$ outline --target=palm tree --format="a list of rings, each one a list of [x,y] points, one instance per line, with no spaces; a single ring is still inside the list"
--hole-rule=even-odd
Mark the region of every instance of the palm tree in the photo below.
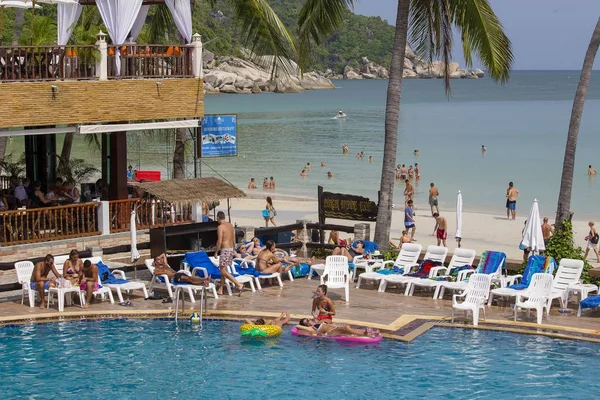
[[[565,150],[559,195],[555,222],[557,229],[562,226],[562,222],[566,219],[570,219],[570,210],[572,191],[572,185],[574,173],[575,156],[578,136],[584,105],[586,99],[594,61],[600,45],[600,17],[595,28],[585,56],[580,78],[573,103],[568,133]]]
[[[60,156],[56,155],[59,160],[59,166],[57,169],[57,175],[61,176],[65,181],[74,185],[80,184],[84,181],[101,172],[100,170],[91,164],[87,163],[85,160],[76,158],[68,160],[63,160]]]
[[[394,166],[396,162],[398,124],[405,50],[409,33],[418,55],[427,59],[440,58],[445,62],[444,80],[446,93],[450,94],[449,73],[453,37],[452,28],[456,28],[461,37],[467,67],[472,67],[472,54],[476,53],[494,81],[505,82],[508,78],[513,59],[510,41],[506,36],[499,20],[492,10],[488,0],[398,0],[395,36],[387,95],[384,150],[378,213],[374,240],[384,248],[388,248],[394,185]],[[300,49],[304,51],[309,38],[321,32],[319,27],[328,21],[328,9],[336,12],[342,7],[352,5],[352,1],[337,0],[331,1],[308,0],[304,6],[300,16]]]

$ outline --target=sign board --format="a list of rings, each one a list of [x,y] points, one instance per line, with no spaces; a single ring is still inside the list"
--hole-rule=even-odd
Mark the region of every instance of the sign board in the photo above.
[[[237,156],[237,115],[206,115],[202,117],[201,130],[201,157]]]
[[[318,195],[320,223],[324,223],[326,218],[331,218],[362,221],[376,221],[378,208],[376,203],[365,197],[353,195],[328,192],[323,192],[320,186]]]

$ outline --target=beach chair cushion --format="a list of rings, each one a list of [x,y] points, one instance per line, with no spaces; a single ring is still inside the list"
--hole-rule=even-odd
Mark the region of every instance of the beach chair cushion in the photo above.
[[[532,276],[537,273],[547,273],[552,274],[556,266],[556,262],[553,257],[549,257],[538,255],[534,255],[529,257],[525,270],[521,279],[520,283],[508,286],[508,288],[517,290],[521,290],[525,289],[529,287]]]

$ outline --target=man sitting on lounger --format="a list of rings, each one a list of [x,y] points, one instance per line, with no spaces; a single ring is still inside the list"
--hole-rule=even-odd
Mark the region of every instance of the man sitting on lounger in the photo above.
[[[262,318],[260,318],[255,321],[254,322],[248,319],[244,320],[246,324],[261,325],[275,325],[281,327],[289,322],[290,318],[290,315],[288,311],[283,311],[281,315],[278,317],[274,319],[270,320],[266,320]]]
[[[321,323],[315,323],[314,321],[307,318],[300,319],[299,325],[296,325],[296,329],[301,332],[312,334],[317,334],[325,336],[329,335],[330,336],[352,335],[356,336],[373,337],[379,335],[379,330],[372,330],[368,328],[361,329],[353,328],[347,325],[343,326],[333,324]]]
[[[82,275],[80,282],[80,289],[86,291],[86,302],[82,306],[82,308],[88,308],[89,305],[93,297],[93,292],[98,290],[99,286],[98,281],[98,268],[96,264],[92,264],[90,260],[85,260],[83,264]]]
[[[39,294],[41,303],[39,308],[45,309],[45,290],[54,285],[56,277],[62,277],[55,268],[54,261],[54,257],[50,254],[45,256],[43,261],[36,263],[31,276],[31,289],[37,290]],[[49,277],[48,276],[50,271],[52,271],[55,277]]]
[[[174,283],[181,283],[179,282],[189,283],[195,285],[206,285],[210,282],[210,278],[201,278],[197,276],[190,276],[183,272],[176,272],[169,266],[165,252],[154,258],[154,262],[153,264],[155,268],[154,273],[155,276],[163,275],[167,275],[170,281]]]

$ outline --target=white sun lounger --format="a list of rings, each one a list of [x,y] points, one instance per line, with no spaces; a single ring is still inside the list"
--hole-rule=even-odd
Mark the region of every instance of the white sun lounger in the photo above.
[[[341,256],[338,255],[334,256],[328,256],[326,259],[325,269],[322,278],[327,286],[328,289],[343,288],[345,291],[345,300],[347,304],[349,301],[349,288],[352,274],[350,273],[348,259],[346,256]]]
[[[152,291],[154,286],[160,287],[166,289],[170,298],[174,299],[173,290],[175,284],[171,283],[167,275],[162,275],[156,276],[154,273],[155,268],[152,259],[145,260],[145,265],[152,274],[149,290]],[[213,291],[216,299],[218,299],[218,295],[214,289],[214,285],[211,281],[212,288],[210,285],[208,287],[197,285],[186,284],[184,285],[179,285],[187,292],[191,302],[195,302],[194,292],[196,292],[208,289]],[[186,275],[193,275],[189,271],[181,270],[179,272],[186,273]],[[207,271],[202,268],[197,268],[200,270],[204,270],[205,273]],[[163,280],[158,279],[160,276]],[[195,267],[194,271],[198,270]]]
[[[384,268],[392,263],[393,267],[397,267],[403,270],[403,274],[411,273],[413,268],[418,267],[418,261],[422,248],[421,244],[408,243],[404,243],[401,248],[396,260],[394,261],[389,260],[382,263],[382,268]],[[360,285],[363,280],[381,281],[385,275],[375,272],[365,272],[358,275],[358,280],[356,286],[357,290],[360,286]]]
[[[491,276],[486,274],[481,274],[474,273],[470,277],[465,291],[461,294],[454,294],[452,300],[452,322],[454,322],[454,310],[456,309],[465,311],[465,313],[471,310],[473,317],[473,325],[477,327],[479,319],[479,311],[483,309],[484,318],[485,320],[485,303],[489,293],[491,282]],[[460,304],[457,300],[461,297],[465,298]]]
[[[521,309],[527,309],[529,314],[529,310],[534,309],[536,310],[537,321],[538,325],[542,323],[543,313],[544,307],[546,310],[547,317],[549,313],[548,310],[549,297],[551,293],[553,281],[553,278],[551,274],[541,273],[536,273],[533,276],[527,291],[527,300],[522,301],[523,295],[521,294],[517,294],[514,310],[514,320],[517,321],[517,312]]]
[[[447,267],[441,266],[432,268],[431,275],[432,278],[438,276],[448,276],[452,273],[454,269],[467,265],[472,265],[476,254],[475,250],[460,248],[454,250],[453,255]],[[433,299],[437,299],[441,284],[448,281],[438,281],[426,278],[412,281],[407,284],[407,292],[409,296],[413,296],[415,287],[434,288]]]
[[[393,275],[384,275],[383,279],[381,280],[378,292],[385,292],[388,285],[408,285],[411,281],[419,280],[422,278],[404,275]],[[444,263],[446,259],[448,251],[447,247],[429,245],[423,260],[428,260],[436,262]],[[428,278],[431,278],[434,272],[432,268],[429,272]],[[405,290],[405,295],[408,294],[409,287],[407,286]]]

